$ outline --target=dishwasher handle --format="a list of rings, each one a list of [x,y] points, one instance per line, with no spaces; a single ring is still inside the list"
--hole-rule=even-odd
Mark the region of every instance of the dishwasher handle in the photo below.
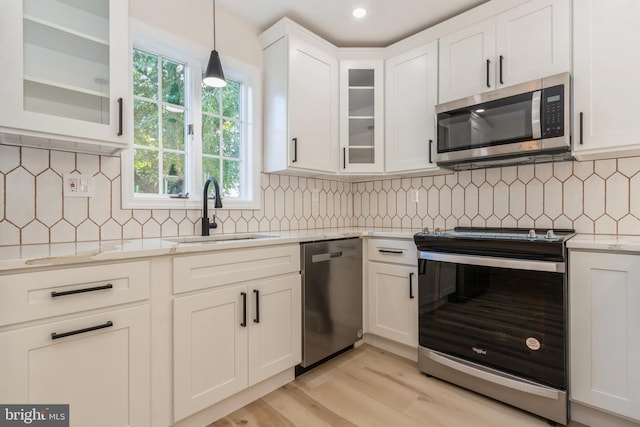
[[[344,251],[330,252],[312,255],[311,259],[312,263],[322,262],[329,261],[333,259],[345,258],[357,255],[357,252],[354,250],[342,250]]]

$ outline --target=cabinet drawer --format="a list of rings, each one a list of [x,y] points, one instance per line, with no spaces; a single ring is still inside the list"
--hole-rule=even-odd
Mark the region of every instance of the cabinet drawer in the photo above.
[[[300,271],[300,246],[296,245],[274,246],[212,253],[194,256],[176,257],[173,261],[173,273],[174,293],[184,292],[242,282],[259,278],[274,276]]]
[[[71,268],[49,271],[30,272],[0,276],[0,299],[4,307],[0,312],[0,326],[10,324],[116,305],[149,298],[150,276],[150,261],[135,262]]]
[[[413,239],[392,239],[370,238],[367,244],[367,252],[368,260],[398,264],[402,264],[414,266],[417,265],[417,249]]]

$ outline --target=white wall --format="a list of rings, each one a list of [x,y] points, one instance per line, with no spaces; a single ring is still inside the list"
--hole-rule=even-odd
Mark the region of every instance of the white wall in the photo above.
[[[213,47],[213,31],[212,0],[130,0],[129,12],[131,18],[163,30],[207,47],[210,51]],[[262,50],[258,41],[259,29],[227,13],[218,7],[216,11],[216,47],[221,56],[223,65],[225,56],[228,56],[262,68]]]

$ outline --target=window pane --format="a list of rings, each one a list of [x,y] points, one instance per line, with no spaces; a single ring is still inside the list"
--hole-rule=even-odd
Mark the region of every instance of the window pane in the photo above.
[[[239,118],[240,94],[240,84],[231,80],[227,80],[227,85],[223,89],[223,116],[226,117],[238,119]]]
[[[164,153],[163,165],[164,189],[165,194],[176,194],[185,193],[184,187],[185,183],[185,176],[184,171],[185,169],[184,154],[172,153]]]
[[[203,183],[210,177],[215,177],[219,182],[220,176],[220,168],[219,159],[206,157],[202,159],[203,166],[202,164]]]
[[[133,59],[133,73],[134,95],[144,97],[151,99],[157,99],[158,95],[158,57],[138,50],[134,50]]]
[[[240,158],[240,130],[238,122],[225,120],[223,122],[223,154],[225,157]]]
[[[163,110],[163,148],[184,151],[184,113],[171,111],[166,106]]]
[[[158,147],[158,106],[154,103],[136,99],[134,102],[134,144],[138,145]]]
[[[135,149],[134,160],[135,177],[134,186],[134,191],[137,193],[158,193],[159,189],[158,176],[158,152],[154,150],[140,149]]]
[[[240,163],[237,161],[224,160],[223,163],[224,172],[223,191],[223,195],[229,197],[240,197]]]
[[[183,106],[184,104],[184,65],[169,60],[163,59],[162,64],[162,77],[163,101],[173,104]]]
[[[220,101],[219,103],[221,88],[214,88],[207,86],[203,84],[202,97],[202,112],[209,113],[219,115],[220,113]]]
[[[203,125],[202,134],[203,141],[202,152],[205,154],[220,156],[220,133],[219,129],[220,123],[220,119],[208,116],[203,116],[202,125]]]

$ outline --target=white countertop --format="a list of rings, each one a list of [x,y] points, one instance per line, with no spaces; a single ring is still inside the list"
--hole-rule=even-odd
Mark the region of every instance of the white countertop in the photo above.
[[[614,251],[621,252],[635,252],[640,253],[640,236],[634,235],[605,235],[579,234],[567,241],[567,245],[568,249],[587,250]]]
[[[295,243],[342,238],[367,236],[409,239],[420,230],[354,227],[352,228],[341,228],[268,232],[244,233],[272,236],[267,238],[206,242],[178,243],[170,241],[181,237],[106,241],[9,246],[0,247],[0,271],[38,267],[102,261],[111,261],[135,258],[233,249],[291,243]],[[241,232],[235,236],[242,236]]]

